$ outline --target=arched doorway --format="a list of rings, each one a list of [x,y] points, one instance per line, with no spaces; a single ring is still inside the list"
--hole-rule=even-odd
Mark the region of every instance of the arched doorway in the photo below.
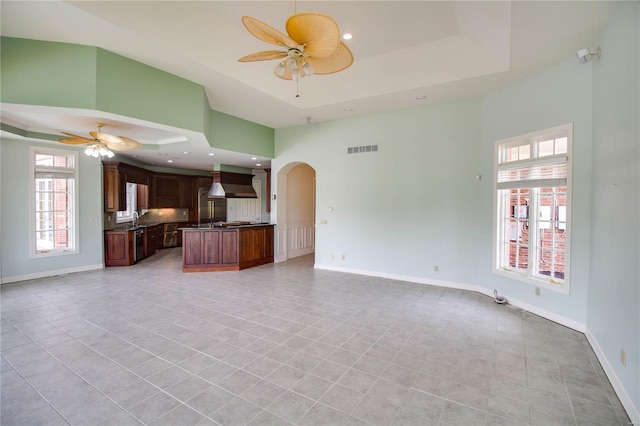
[[[287,164],[277,172],[276,232],[275,261],[277,262],[300,256],[311,254],[315,252],[315,180],[316,174],[314,169],[306,163],[295,162]]]

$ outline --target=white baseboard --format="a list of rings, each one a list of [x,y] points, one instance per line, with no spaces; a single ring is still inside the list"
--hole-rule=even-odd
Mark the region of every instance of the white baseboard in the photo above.
[[[4,284],[35,279],[51,277],[59,275],[63,275],[71,273],[81,272],[93,270],[101,269],[105,268],[104,264],[96,264],[92,265],[87,265],[79,267],[45,271],[22,275],[10,277],[4,277],[0,278],[0,284]]]
[[[489,289],[476,285],[457,282],[437,280],[427,278],[385,273],[381,272],[350,268],[338,267],[331,265],[314,264],[314,268],[377,277],[434,286],[445,287],[470,291],[475,291],[493,298],[494,296],[493,289]],[[511,305],[522,309],[567,327],[584,333],[585,329],[585,324],[579,322],[562,316],[555,313],[527,303],[509,297],[509,295],[505,295]]]
[[[585,331],[585,335],[594,351],[619,399],[628,414],[633,425],[640,425],[640,410],[629,396],[625,388],[595,337],[588,328]]]

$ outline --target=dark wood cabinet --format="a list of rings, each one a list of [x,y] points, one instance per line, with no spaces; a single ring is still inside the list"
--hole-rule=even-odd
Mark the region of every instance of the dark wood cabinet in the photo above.
[[[129,182],[138,184],[137,190],[139,193],[136,200],[138,204],[139,208],[149,208],[148,197],[148,191],[149,175],[147,171],[134,166],[118,162],[103,162],[104,211],[112,213],[126,210],[126,184]],[[142,192],[142,196],[146,196],[146,200],[141,197],[140,192]]]
[[[119,169],[119,163],[104,163],[103,168],[104,212],[114,212],[126,210],[126,179],[125,174]]]
[[[134,254],[134,240],[132,231],[107,231],[105,234],[105,266],[126,266],[133,265],[135,261]]]
[[[243,269],[249,267],[255,266],[273,261],[273,226],[255,227],[240,228],[239,232],[240,244],[240,268]]]
[[[165,208],[181,208],[196,209],[198,201],[198,189],[202,187],[210,188],[212,183],[212,177],[183,175],[166,173],[154,173],[135,166],[119,162],[103,162],[104,199],[104,211],[110,213],[126,210],[126,182],[137,184],[137,196],[136,203],[138,209]]]
[[[238,235],[237,230],[231,230],[211,229],[209,230],[184,230],[182,239],[183,255],[183,271],[189,271],[193,272],[213,270],[238,270]]]
[[[136,206],[138,210],[143,209],[150,209],[149,198],[149,186],[145,184],[137,184],[136,189]]]
[[[144,228],[144,258],[148,257],[154,254],[161,248],[163,243],[162,236],[162,231],[160,231],[164,225],[157,225]]]
[[[183,179],[180,175],[158,174],[151,175],[151,190],[150,203],[152,208],[178,208],[182,207],[183,189]]]
[[[197,200],[197,190],[194,189],[194,182],[196,181],[196,177],[188,176],[182,176],[182,191],[181,206],[179,207],[192,209],[195,205],[195,200]]]
[[[231,228],[182,229],[183,271],[188,272],[224,271],[238,270],[273,262],[273,225],[268,225]]]

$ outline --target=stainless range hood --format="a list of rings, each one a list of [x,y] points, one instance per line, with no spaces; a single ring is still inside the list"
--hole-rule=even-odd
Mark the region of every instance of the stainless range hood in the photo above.
[[[252,184],[253,175],[230,172],[218,171],[212,172],[213,178],[213,183],[208,194],[209,198],[258,198]]]

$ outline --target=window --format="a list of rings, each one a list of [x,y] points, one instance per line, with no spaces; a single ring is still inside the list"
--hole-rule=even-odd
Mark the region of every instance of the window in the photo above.
[[[32,237],[33,248],[32,253],[37,256],[54,255],[77,252],[76,232],[77,228],[76,184],[77,178],[77,153],[73,152],[42,148],[32,148],[33,174],[34,203],[31,216],[34,233]]]
[[[537,285],[567,293],[569,289],[569,242],[570,180],[570,156],[572,133],[571,123],[554,128],[497,142],[496,147],[496,219],[497,231],[495,235],[495,271]]]
[[[116,214],[116,222],[119,223],[124,222],[133,221],[134,217],[137,207],[137,185],[134,183],[126,182],[126,210],[122,211],[118,211]]]

